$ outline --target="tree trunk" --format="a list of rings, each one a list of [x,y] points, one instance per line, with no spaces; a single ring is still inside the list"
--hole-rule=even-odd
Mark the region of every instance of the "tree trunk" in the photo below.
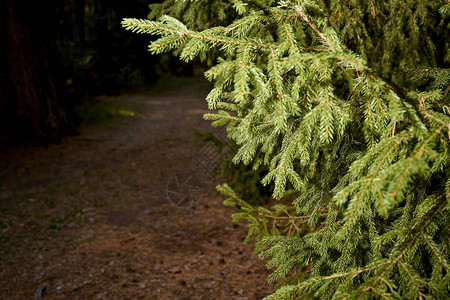
[[[58,102],[58,98],[53,86],[48,70],[45,65],[45,59],[38,57],[33,49],[30,31],[19,10],[23,5],[15,5],[14,0],[8,0],[8,14],[6,24],[6,33],[7,45],[6,52],[8,63],[7,63],[12,93],[13,101],[16,110],[15,129],[15,138],[22,140],[30,140],[34,142],[51,142],[59,139],[65,127],[65,118]]]
[[[78,48],[80,46],[84,43],[85,38],[84,23],[84,11],[85,1],[83,0],[71,0],[71,13],[73,33],[73,40],[75,44]]]

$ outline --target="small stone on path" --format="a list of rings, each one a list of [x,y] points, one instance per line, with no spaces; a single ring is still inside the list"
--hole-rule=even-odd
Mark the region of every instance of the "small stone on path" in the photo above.
[[[181,268],[177,267],[173,267],[168,270],[169,273],[173,273],[177,274],[181,273]]]

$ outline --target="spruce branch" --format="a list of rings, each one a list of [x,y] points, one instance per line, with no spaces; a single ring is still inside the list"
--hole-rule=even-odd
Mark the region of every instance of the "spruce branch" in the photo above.
[[[241,209],[233,217],[233,221],[248,221],[249,229],[246,241],[255,240],[256,249],[274,270],[269,280],[285,280],[269,299],[310,297],[319,299],[398,298],[445,298],[450,283],[448,224],[448,211],[450,200],[450,174],[447,167],[450,162],[450,111],[448,103],[450,75],[439,63],[448,63],[448,59],[439,49],[448,46],[447,7],[440,0],[420,1],[412,10],[410,1],[345,1],[287,0],[278,1],[238,0],[213,2],[209,0],[190,2],[167,0],[168,6],[156,6],[155,18],[171,12],[157,21],[126,19],[122,25],[131,31],[160,35],[159,39],[151,43],[150,50],[159,53],[176,50],[181,59],[186,61],[212,54],[219,59],[204,75],[215,84],[206,99],[210,108],[219,110],[204,116],[215,126],[226,126],[229,137],[238,145],[232,162],[248,164],[254,169],[265,168],[261,183],[271,187],[273,197],[284,202],[268,208],[251,205],[227,184],[217,188],[226,198],[225,204]],[[215,21],[206,12],[214,5],[223,16]]]

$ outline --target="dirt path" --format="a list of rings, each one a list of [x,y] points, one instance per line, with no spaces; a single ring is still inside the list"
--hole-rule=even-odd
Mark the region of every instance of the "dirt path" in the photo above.
[[[193,141],[194,135],[192,129],[211,130],[208,122],[203,120],[202,114],[206,112],[205,96],[209,86],[205,82],[192,79],[178,79],[167,86],[155,90],[112,97],[99,97],[98,105],[108,107],[116,117],[111,120],[83,127],[81,136],[68,138],[64,143],[44,148],[2,147],[0,153],[0,299],[7,299],[72,299],[259,299],[273,291],[266,279],[268,274],[263,263],[252,252],[252,246],[241,244],[246,232],[244,225],[232,224],[230,216],[235,210],[223,206],[221,197],[214,192],[214,182],[195,163],[204,144]],[[191,181],[191,187],[173,185],[176,179],[191,175],[199,181]],[[170,204],[168,196],[180,205]],[[189,195],[182,201],[178,201],[182,195]],[[190,208],[178,207],[194,203]]]

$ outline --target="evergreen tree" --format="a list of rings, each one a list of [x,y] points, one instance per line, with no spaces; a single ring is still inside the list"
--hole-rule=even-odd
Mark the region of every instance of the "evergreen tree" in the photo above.
[[[310,298],[315,299],[445,299],[450,293],[449,238],[450,172],[448,166],[450,159],[450,75],[449,28],[450,4],[437,0],[400,0],[378,1],[346,0],[279,0],[168,1],[152,7],[151,17],[159,17],[158,21],[131,19],[123,19],[123,26],[131,31],[161,36],[148,47],[155,54],[176,50],[181,59],[187,61],[213,53],[218,57],[216,63],[204,75],[216,84],[206,99],[210,108],[219,111],[204,116],[218,126],[226,126],[229,136],[240,147],[233,161],[252,165],[256,169],[265,166],[269,171],[261,184],[274,184],[273,196],[281,201],[270,209],[250,205],[225,184],[217,189],[228,198],[224,204],[239,207],[241,211],[233,216],[235,221],[249,220],[248,240],[255,237],[257,251],[268,260],[268,268],[276,267],[269,280],[281,280],[278,290],[266,299]]]

